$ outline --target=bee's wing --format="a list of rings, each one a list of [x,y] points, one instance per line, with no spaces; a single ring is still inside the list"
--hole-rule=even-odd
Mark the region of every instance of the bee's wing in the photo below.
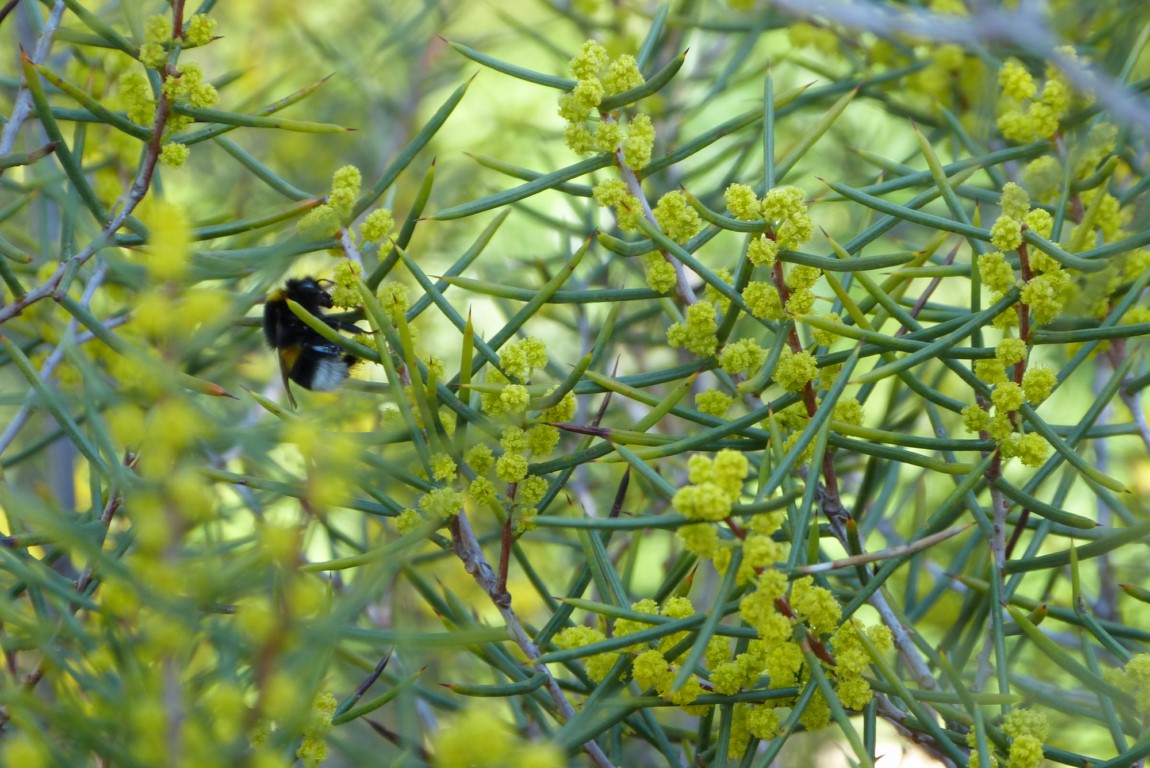
[[[328,326],[336,330],[354,334],[360,334],[365,333],[364,330],[352,322],[336,318],[325,317],[323,319]]]

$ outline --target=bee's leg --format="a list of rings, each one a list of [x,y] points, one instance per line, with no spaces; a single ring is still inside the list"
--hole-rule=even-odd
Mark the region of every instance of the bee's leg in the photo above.
[[[298,409],[291,387],[289,375],[290,373],[289,364],[283,353],[279,357],[281,375],[285,391],[293,409]]]
[[[356,324],[342,320],[325,318],[325,321],[328,325],[336,330],[352,334],[362,334],[367,333]]]

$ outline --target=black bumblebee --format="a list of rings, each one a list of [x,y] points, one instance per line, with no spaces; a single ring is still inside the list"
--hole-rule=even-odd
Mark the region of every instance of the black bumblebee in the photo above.
[[[335,330],[358,333],[363,331],[354,324],[326,317],[324,310],[333,307],[331,294],[314,277],[287,280],[284,288],[271,292],[264,306],[264,334],[267,342],[277,353],[285,389],[292,406],[297,406],[289,385],[290,380],[309,390],[325,392],[335,390],[348,378],[351,367],[359,362],[357,358],[326,339],[307,325],[291,311],[286,300],[294,301]]]

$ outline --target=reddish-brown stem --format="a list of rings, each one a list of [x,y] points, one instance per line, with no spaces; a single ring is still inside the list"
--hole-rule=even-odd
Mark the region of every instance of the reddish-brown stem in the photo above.
[[[779,293],[781,304],[785,307],[790,297],[788,288],[785,282],[785,275],[782,262],[777,260],[773,266],[773,276],[776,288]],[[817,402],[813,387],[809,382],[804,385],[802,396],[808,417],[813,417],[817,409]],[[793,353],[797,354],[803,351],[802,345],[797,333],[797,329],[794,323],[791,323],[787,336],[788,345]]]
[[[996,451],[985,473],[988,482],[995,480],[1000,479],[1002,475],[1001,454]]]
[[[1028,508],[1023,507],[1018,521],[1006,546],[1005,553],[1007,561],[1011,558],[1015,547],[1019,540],[1023,531],[1027,525],[1030,512]]]
[[[365,717],[361,719],[367,723],[369,727],[379,735],[397,747],[407,750],[412,750],[425,762],[431,762],[431,755],[423,746],[406,741],[397,733],[387,728],[378,722],[370,718]]]
[[[785,282],[785,275],[782,262],[777,260],[773,266],[773,273],[775,285],[780,297],[780,303],[784,308],[790,299],[789,290]],[[792,323],[788,333],[787,340],[792,352],[797,354],[802,351],[802,346],[795,327]]]
[[[508,511],[501,530],[501,544],[499,565],[496,586],[497,594],[510,604],[511,597],[507,589],[507,584],[509,572],[509,563],[514,542],[512,523],[513,515],[511,511],[513,505],[517,486],[516,482],[508,486]]]
[[[1027,242],[1022,242],[1017,249],[1020,257],[1020,270],[1021,276],[1024,282],[1028,282],[1033,276],[1033,272],[1029,262]],[[1020,231],[1025,232],[1028,228],[1024,224]]]
[[[916,301],[909,313],[910,316],[916,319],[942,281],[942,277],[934,277]],[[954,246],[943,261],[942,265],[948,265],[952,264],[959,250],[961,243]],[[896,337],[902,336],[911,330],[908,326],[904,325],[895,332]]]
[[[628,466],[624,473],[617,490],[616,495],[608,515],[608,518],[612,519],[616,518],[620,515],[629,485],[630,475],[630,467]]]
[[[1019,326],[1019,336],[1028,346],[1030,345],[1031,331],[1029,321],[1029,309],[1026,305],[1018,304]],[[1029,263],[1027,243],[1023,242],[1018,249],[1020,260],[1020,269],[1022,280],[1028,283],[1033,277],[1033,272]],[[1016,381],[1021,382],[1021,374],[1016,365]],[[1023,226],[1023,232],[1027,228]]]
[[[823,488],[820,494],[821,507],[837,538],[846,545],[846,523],[849,515],[842,504],[834,464],[833,449],[827,448],[823,454],[821,472],[823,480]],[[785,281],[785,274],[781,261],[776,261],[773,270],[775,285],[779,293],[781,303],[785,306],[790,297]],[[802,390],[802,398],[808,417],[814,417],[817,411],[818,405],[813,382],[806,382]],[[792,322],[787,338],[789,347],[796,354],[802,352],[802,345],[795,326]]]
[[[819,658],[831,666],[837,666],[837,664],[824,644],[818,638],[808,634],[807,639],[811,644],[811,649],[815,654]],[[797,616],[791,607],[786,597],[777,598],[774,604],[779,613],[790,619],[795,620]]]
[[[9,0],[0,11],[0,24],[4,20],[15,7],[18,4],[19,0]]]
[[[1000,569],[1004,567],[1007,556],[1005,542],[1006,538],[1005,529],[1006,524],[1004,510],[999,508],[1001,495],[994,487],[994,482],[1002,478],[1002,461],[1001,452],[995,451],[985,475],[991,490],[991,496],[994,503],[994,508],[992,518],[993,533],[991,541],[992,548],[995,552],[995,558],[996,567]],[[998,546],[1002,548],[1000,554],[997,550]],[[997,578],[1001,578],[1000,572]]]
[[[172,4],[172,38],[174,39],[182,37],[183,33],[184,0],[175,0]]]
[[[745,540],[747,535],[745,530],[740,527],[733,517],[727,517],[725,522],[726,522],[733,535],[734,535],[741,540]]]
[[[1023,508],[1019,520],[1004,547],[1004,556],[1007,560],[1011,558],[1014,549],[1028,521],[1029,509]],[[1029,349],[1031,342],[1031,329],[1029,321],[1030,312],[1029,307],[1020,303],[1016,305],[1019,321],[1019,336]],[[1028,246],[1024,241],[1017,249],[1020,260],[1020,274],[1024,282],[1029,282],[1034,276],[1029,260]],[[1021,386],[1027,368],[1027,357],[1012,365],[1012,381]],[[1010,414],[1011,421],[1017,429],[1020,425],[1020,415],[1017,411]],[[1000,458],[996,457],[995,462],[999,463],[997,476],[1001,476]],[[1026,231],[1027,227],[1023,224],[1022,231]]]
[[[829,446],[824,452],[822,459],[822,473],[824,486],[821,490],[820,495],[821,507],[834,535],[852,555],[860,555],[861,551],[852,551],[851,541],[847,531],[847,524],[850,519],[850,515],[842,503],[837,480],[837,473],[834,466],[834,452]]]

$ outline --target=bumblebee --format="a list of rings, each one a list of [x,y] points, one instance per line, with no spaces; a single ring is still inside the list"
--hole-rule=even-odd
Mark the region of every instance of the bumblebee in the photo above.
[[[270,293],[264,306],[264,335],[269,346],[277,352],[283,383],[292,407],[297,406],[288,381],[292,381],[309,390],[325,392],[337,389],[348,377],[351,368],[360,361],[339,346],[329,341],[307,325],[293,313],[287,303],[290,298],[334,330],[358,333],[363,331],[354,324],[327,317],[323,310],[333,308],[331,295],[317,279],[310,277],[287,280],[285,287]]]

